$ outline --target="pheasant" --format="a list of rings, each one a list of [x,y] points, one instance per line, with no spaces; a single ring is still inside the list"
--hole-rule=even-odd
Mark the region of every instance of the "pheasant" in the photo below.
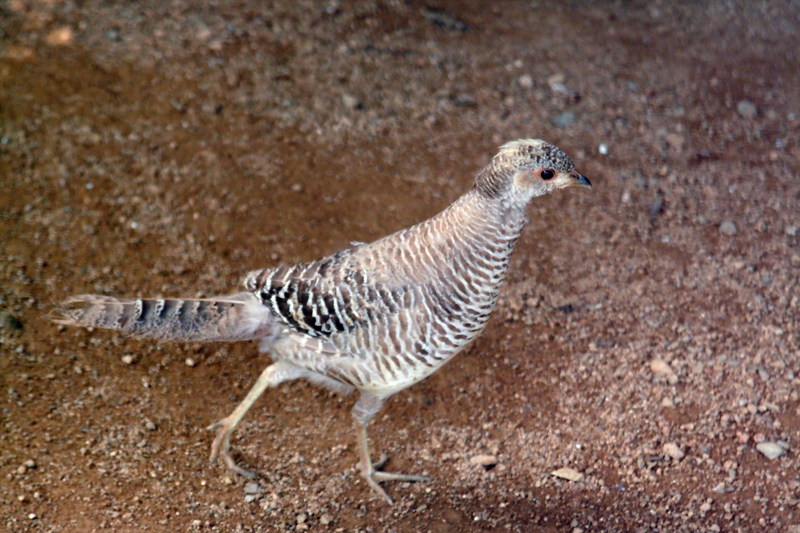
[[[392,500],[379,484],[385,481],[425,481],[427,477],[386,472],[371,459],[366,428],[390,396],[426,378],[451,359],[482,331],[497,301],[514,246],[526,221],[525,208],[530,199],[570,186],[592,187],[588,179],[577,172],[570,158],[560,149],[541,140],[527,139],[507,142],[477,176],[471,189],[438,214],[425,221],[368,244],[362,243],[315,261],[253,271],[244,278],[244,292],[206,299],[162,299],[118,298],[100,295],[80,295],[65,299],[56,322],[66,325],[115,329],[140,337],[177,341],[235,341],[260,339],[260,351],[269,353],[273,363],[265,368],[248,394],[231,414],[208,427],[217,432],[211,448],[210,461],[220,460],[232,471],[250,478],[253,474],[236,464],[230,453],[230,437],[245,414],[266,389],[299,377],[346,394],[356,388],[360,395],[352,410],[355,425],[361,471],[369,486],[390,504]]]

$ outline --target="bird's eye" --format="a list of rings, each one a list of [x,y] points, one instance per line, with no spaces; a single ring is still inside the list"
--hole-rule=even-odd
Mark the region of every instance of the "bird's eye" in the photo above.
[[[555,172],[551,169],[542,169],[539,175],[541,179],[546,181],[551,179],[555,176]]]

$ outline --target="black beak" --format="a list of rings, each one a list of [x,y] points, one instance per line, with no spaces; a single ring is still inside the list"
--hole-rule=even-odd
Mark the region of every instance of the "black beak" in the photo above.
[[[573,186],[577,186],[590,188],[592,187],[591,183],[588,178],[581,174],[577,174],[572,176],[576,181],[571,184]]]

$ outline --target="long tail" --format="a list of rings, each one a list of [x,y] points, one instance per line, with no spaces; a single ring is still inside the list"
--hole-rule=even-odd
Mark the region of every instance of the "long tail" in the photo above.
[[[120,298],[98,295],[81,295],[70,297],[62,303],[54,322],[70,326],[96,327],[114,329],[140,337],[182,341],[233,341],[260,338],[268,334],[272,328],[274,321],[271,311],[257,300],[253,294],[244,292],[227,296],[204,299],[154,299]]]

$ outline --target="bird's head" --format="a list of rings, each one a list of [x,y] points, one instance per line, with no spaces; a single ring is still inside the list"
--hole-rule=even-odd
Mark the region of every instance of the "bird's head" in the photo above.
[[[483,193],[493,197],[505,197],[526,203],[531,198],[549,193],[555,190],[573,186],[591,187],[590,181],[576,170],[570,158],[558,147],[537,139],[522,139],[503,144],[489,165],[476,178],[476,187]]]

